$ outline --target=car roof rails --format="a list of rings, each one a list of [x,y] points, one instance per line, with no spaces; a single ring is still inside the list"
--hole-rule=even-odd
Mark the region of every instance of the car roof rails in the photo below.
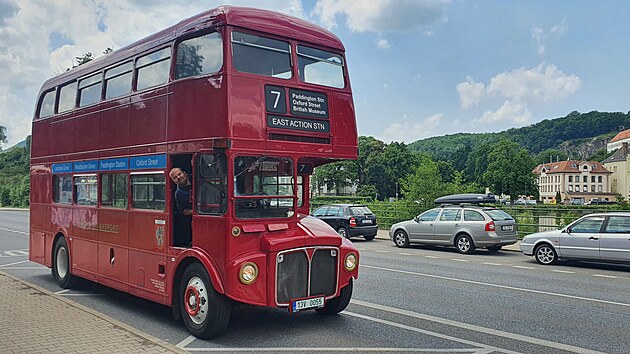
[[[493,204],[498,202],[496,196],[490,193],[486,194],[476,194],[470,193],[468,194],[459,194],[440,197],[435,199],[435,204],[441,204],[440,208],[447,205],[459,204],[461,206],[468,204]]]

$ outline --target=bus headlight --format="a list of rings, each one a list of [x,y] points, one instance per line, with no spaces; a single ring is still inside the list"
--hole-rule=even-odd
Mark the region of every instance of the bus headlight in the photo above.
[[[356,268],[357,264],[357,255],[353,252],[349,252],[346,256],[344,260],[344,266],[347,271],[352,271]]]
[[[245,284],[250,284],[254,282],[257,278],[258,276],[258,268],[256,264],[252,262],[248,262],[248,263],[243,264],[240,269],[239,274],[240,281]]]

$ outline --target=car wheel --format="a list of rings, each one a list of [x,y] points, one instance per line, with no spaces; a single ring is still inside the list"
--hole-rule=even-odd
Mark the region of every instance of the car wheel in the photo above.
[[[341,289],[340,294],[338,297],[331,299],[327,301],[324,307],[316,309],[317,313],[328,315],[333,315],[338,313],[344,310],[348,305],[351,299],[353,288],[353,282],[351,278],[348,285]]]
[[[337,233],[341,236],[345,238],[350,238],[348,230],[343,226],[342,226],[337,229]]]
[[[181,279],[179,293],[181,315],[186,326],[192,335],[202,339],[209,339],[214,338],[223,333],[227,326],[230,318],[231,310],[231,305],[228,299],[215,291],[210,280],[207,272],[201,264],[197,263],[193,263],[187,267]]]
[[[557,254],[554,248],[548,244],[542,244],[537,246],[534,252],[534,256],[536,260],[539,264],[545,265],[549,265],[554,263],[558,260]]]
[[[75,281],[75,277],[70,274],[70,256],[67,242],[63,236],[57,239],[54,246],[52,267],[51,272],[53,277],[57,282],[60,287],[66,289],[71,288]]]
[[[474,243],[470,237],[470,236],[466,235],[462,235],[456,238],[455,244],[457,251],[463,254],[468,254],[472,253],[475,249]]]
[[[407,233],[403,230],[396,230],[394,234],[394,243],[395,243],[397,247],[404,248],[409,246],[409,241]]]
[[[492,247],[487,247],[487,250],[491,253],[496,253],[503,248],[501,247],[503,246],[490,246]]]

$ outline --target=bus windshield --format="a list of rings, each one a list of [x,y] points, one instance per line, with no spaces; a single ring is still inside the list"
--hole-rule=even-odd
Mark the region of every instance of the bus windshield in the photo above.
[[[293,215],[295,194],[294,187],[294,171],[292,159],[264,156],[237,156],[234,161],[234,191],[236,199],[235,209],[237,218],[242,219],[265,218],[286,218]]]

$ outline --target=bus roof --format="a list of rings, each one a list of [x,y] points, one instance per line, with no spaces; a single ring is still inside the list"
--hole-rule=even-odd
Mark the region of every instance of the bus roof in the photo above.
[[[135,42],[127,46],[47,80],[42,86],[42,92],[65,82],[72,78],[84,76],[98,69],[103,68],[170,41],[179,36],[205,28],[223,25],[228,25],[245,28],[282,36],[289,38],[319,45],[340,51],[345,51],[344,46],[336,35],[316,25],[301,19],[281,13],[265,10],[252,8],[231,6],[221,6],[182,20],[177,24]]]

